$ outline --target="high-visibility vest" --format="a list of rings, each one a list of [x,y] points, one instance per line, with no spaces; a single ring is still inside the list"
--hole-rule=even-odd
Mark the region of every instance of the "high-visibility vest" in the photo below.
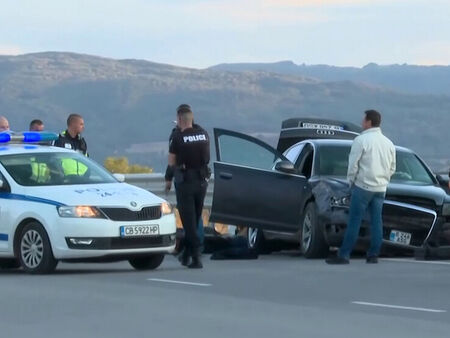
[[[87,172],[88,168],[86,165],[75,159],[69,158],[63,158],[61,161],[62,168],[65,176],[72,175],[76,175],[81,176],[85,174]]]
[[[50,177],[50,170],[46,163],[33,162],[31,163],[32,171],[32,175],[31,179],[34,180],[38,183],[43,183],[48,181]]]

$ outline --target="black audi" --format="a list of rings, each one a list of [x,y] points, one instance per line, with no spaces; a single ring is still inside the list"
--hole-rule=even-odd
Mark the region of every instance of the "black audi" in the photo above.
[[[352,124],[339,121],[308,119],[291,119],[283,122],[277,149],[253,137],[232,131],[218,129],[214,130],[217,160],[214,164],[215,178],[211,221],[248,227],[248,243],[251,248],[263,249],[270,240],[279,240],[299,244],[304,256],[310,258],[326,256],[330,248],[341,245],[347,222],[349,205],[349,188],[346,178],[348,159],[353,139],[359,134],[360,128]],[[420,248],[426,245],[437,246],[450,245],[450,198],[440,186],[438,180],[424,162],[412,150],[396,146],[397,168],[389,184],[383,209],[383,241],[385,246],[406,249]],[[361,227],[359,245],[364,247],[368,242],[370,229],[367,216]]]

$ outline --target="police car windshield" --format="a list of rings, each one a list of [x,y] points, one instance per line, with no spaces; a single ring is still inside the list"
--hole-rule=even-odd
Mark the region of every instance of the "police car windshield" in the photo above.
[[[392,177],[390,182],[413,185],[433,185],[434,182],[429,172],[415,154],[405,151],[397,150],[396,155],[396,171]],[[319,154],[319,163],[318,170],[320,175],[329,176],[346,177],[347,174],[348,160],[351,148],[349,145],[342,145],[338,146],[321,146]]]
[[[0,162],[17,183],[24,186],[44,186],[61,185],[84,184],[117,183],[116,179],[108,172],[100,166],[81,154],[69,152],[51,152],[47,153],[36,153],[5,155],[0,157]]]

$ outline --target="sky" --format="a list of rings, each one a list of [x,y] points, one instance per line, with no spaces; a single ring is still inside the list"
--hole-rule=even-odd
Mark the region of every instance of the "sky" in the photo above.
[[[13,55],[46,51],[64,51],[96,55],[118,59],[143,59],[151,61],[195,68],[205,68],[219,63],[292,61],[298,64],[323,64],[361,67],[368,63],[391,64],[450,65],[450,0],[221,0],[17,0],[3,0],[0,13],[0,54]]]

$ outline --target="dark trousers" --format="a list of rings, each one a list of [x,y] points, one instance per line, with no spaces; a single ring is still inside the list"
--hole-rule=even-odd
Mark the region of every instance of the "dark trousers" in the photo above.
[[[185,241],[186,249],[193,253],[199,250],[201,243],[198,234],[198,226],[201,216],[208,183],[204,180],[194,180],[192,181],[185,181],[175,184],[177,202],[177,206],[185,233]]]

